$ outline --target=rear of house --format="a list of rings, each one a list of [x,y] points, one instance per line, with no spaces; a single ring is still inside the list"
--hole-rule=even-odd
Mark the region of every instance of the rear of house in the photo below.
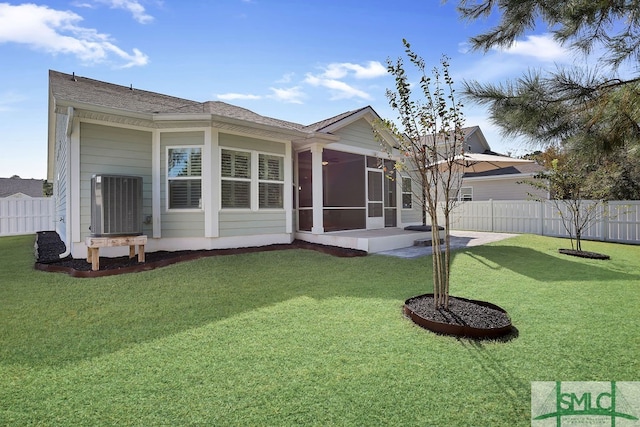
[[[49,153],[48,180],[53,182],[57,216],[57,231],[75,258],[86,256],[85,238],[91,236],[92,177],[103,175],[124,175],[142,177],[142,232],[148,236],[147,250],[213,249],[288,243],[295,239],[327,243],[332,233],[348,230],[372,230],[402,227],[420,222],[420,203],[414,199],[409,180],[383,173],[383,167],[392,165],[394,159],[374,136],[372,126],[379,118],[371,107],[350,111],[308,126],[262,116],[248,110],[221,102],[196,102],[50,70],[49,117]],[[103,255],[114,256],[118,248],[107,248]],[[391,135],[385,144],[393,146]]]

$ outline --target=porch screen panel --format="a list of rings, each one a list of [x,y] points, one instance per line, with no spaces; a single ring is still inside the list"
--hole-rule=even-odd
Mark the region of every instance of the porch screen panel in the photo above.
[[[334,231],[366,228],[366,165],[365,156],[361,155],[325,149],[322,156],[323,172],[323,203],[324,207],[323,216],[325,231]]]
[[[325,209],[323,212],[323,220],[325,232],[360,229],[366,229],[366,222],[365,209]]]
[[[365,208],[365,194],[366,189],[365,180],[365,156],[325,149],[323,152],[323,203],[325,207],[358,207]]]
[[[298,198],[298,229],[302,231],[311,231],[313,224],[313,212],[312,208],[313,204],[312,185],[312,155],[310,151],[306,151],[298,153],[298,186],[297,190]]]

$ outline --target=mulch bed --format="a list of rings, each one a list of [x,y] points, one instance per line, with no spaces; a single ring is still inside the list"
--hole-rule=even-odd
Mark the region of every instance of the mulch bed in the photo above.
[[[609,260],[610,256],[594,252],[585,251],[581,251],[570,249],[559,249],[558,252],[562,254],[579,257],[583,258],[603,260]]]
[[[137,257],[131,258],[127,256],[112,258],[100,257],[100,271],[91,271],[91,264],[87,262],[85,258],[80,259],[69,257],[60,259],[59,255],[65,252],[66,246],[55,231],[37,232],[36,243],[36,259],[35,268],[43,271],[58,272],[65,272],[75,277],[96,277],[150,270],[180,262],[213,256],[231,255],[267,251],[297,249],[304,249],[313,250],[338,257],[346,257],[367,256],[366,251],[317,244],[296,240],[290,244],[278,244],[256,247],[208,250],[161,251],[145,253],[145,263],[137,263]]]
[[[493,329],[507,327],[511,326],[511,321],[507,313],[482,303],[450,296],[448,309],[436,309],[433,296],[429,294],[407,299],[405,305],[423,318],[435,322],[449,325],[468,326],[473,328],[486,329]]]

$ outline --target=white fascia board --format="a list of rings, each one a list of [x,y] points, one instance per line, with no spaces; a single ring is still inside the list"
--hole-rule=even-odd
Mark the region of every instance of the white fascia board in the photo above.
[[[372,122],[371,121],[379,117],[372,108],[369,106],[362,110],[352,115],[346,117],[326,127],[322,128],[322,132],[330,133],[340,129],[362,118],[368,118],[368,121]]]
[[[100,106],[94,104],[78,102],[66,102],[67,101],[56,102],[56,108],[63,107],[65,108],[72,107],[77,110],[84,110],[101,113],[147,120],[152,120],[153,114],[132,111],[124,109],[119,109]]]
[[[307,133],[293,129],[288,129],[276,126],[269,125],[246,120],[239,119],[208,113],[179,114],[173,113],[161,113],[153,115],[153,120],[158,122],[163,121],[209,121],[225,123],[241,126],[248,128],[264,130],[282,134],[291,137],[305,137]]]
[[[508,174],[491,176],[477,177],[471,177],[467,178],[463,177],[463,182],[487,181],[503,180],[510,179],[522,179],[531,178],[535,177],[536,173],[527,173],[525,174]]]

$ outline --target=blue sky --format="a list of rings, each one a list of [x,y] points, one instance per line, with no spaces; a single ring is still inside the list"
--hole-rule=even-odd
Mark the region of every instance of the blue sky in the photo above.
[[[393,80],[386,72],[386,60],[403,55],[402,39],[406,38],[432,68],[444,53],[451,58],[451,71],[457,84],[470,79],[482,82],[498,82],[517,77],[530,68],[545,69],[573,61],[572,55],[554,42],[549,34],[542,32],[525,36],[509,49],[471,53],[467,48],[467,39],[496,23],[497,17],[474,23],[461,22],[455,9],[456,1],[422,0],[366,1],[352,0],[330,1],[308,0],[95,0],[5,2],[0,2],[0,177],[46,178],[48,73],[50,69],[198,101],[220,100],[247,108],[263,115],[304,124],[308,124],[370,104],[382,117],[395,119],[396,115],[388,106],[385,90],[393,87]],[[467,125],[480,125],[494,151],[522,154],[529,150],[521,142],[502,139],[483,108],[466,103],[464,110]]]

